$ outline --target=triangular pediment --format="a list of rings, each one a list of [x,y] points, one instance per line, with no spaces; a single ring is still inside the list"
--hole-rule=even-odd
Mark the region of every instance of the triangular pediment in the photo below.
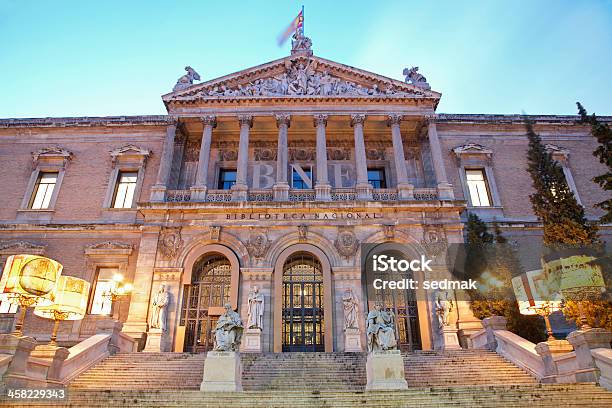
[[[215,79],[187,86],[161,97],[166,104],[175,103],[204,102],[211,100],[233,100],[282,98],[287,99],[368,98],[377,99],[384,98],[433,99],[436,106],[441,94],[426,88],[397,80],[315,56],[303,55],[293,55]]]

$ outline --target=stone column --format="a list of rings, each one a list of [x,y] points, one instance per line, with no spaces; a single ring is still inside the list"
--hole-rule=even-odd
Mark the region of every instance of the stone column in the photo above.
[[[273,187],[274,197],[274,201],[288,201],[289,197],[289,187],[287,175],[288,142],[288,129],[290,126],[290,115],[286,114],[275,115],[278,129],[277,162],[276,177],[276,182]]]
[[[122,331],[126,333],[139,341],[141,349],[144,345],[143,336],[147,331],[148,327],[147,321],[149,309],[149,299],[151,291],[160,227],[156,226],[143,226],[141,229],[142,233],[140,242],[135,274],[133,282],[133,289],[130,296],[129,314]]]
[[[398,198],[402,200],[410,200],[414,198],[414,186],[409,183],[402,139],[400,128],[400,123],[402,119],[401,115],[392,114],[394,115],[389,115],[387,123],[391,128],[392,139],[397,180]]]
[[[331,186],[328,177],[327,157],[326,138],[326,127],[328,115],[322,114],[318,114],[314,116],[314,125],[316,128],[316,166],[317,174],[315,186],[316,200],[327,201],[331,200]]]
[[[240,134],[238,156],[236,182],[234,186],[232,186],[232,201],[247,201],[248,195],[247,175],[248,171],[249,134],[253,121],[252,115],[239,115],[238,118],[240,125]]]
[[[447,177],[441,148],[435,121],[435,117],[430,117],[428,125],[428,137],[436,179],[439,198],[443,200],[450,200],[454,199],[454,193],[452,187],[449,183]]]
[[[156,183],[151,189],[151,201],[160,202],[165,201],[168,181],[169,181],[172,166],[174,151],[174,146],[177,127],[177,123],[172,123],[167,126],[166,131],[166,135],[163,146],[162,155],[160,161]]]
[[[355,158],[357,178],[356,185],[356,194],[358,200],[370,200],[372,197],[372,186],[368,183],[367,168],[367,162],[364,139],[363,126],[366,118],[366,114],[355,114],[351,116],[351,125],[354,129]]]
[[[191,201],[205,201],[207,188],[208,170],[210,158],[210,152],[212,135],[212,131],[216,126],[216,117],[212,115],[201,117],[203,125],[203,130],[198,164],[195,183],[191,188]]]

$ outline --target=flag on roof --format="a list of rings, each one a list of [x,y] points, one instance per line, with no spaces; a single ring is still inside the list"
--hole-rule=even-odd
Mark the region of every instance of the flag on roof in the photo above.
[[[304,12],[303,8],[283,33],[279,36],[277,40],[279,46],[282,46],[293,33],[299,30],[303,30],[304,18]]]

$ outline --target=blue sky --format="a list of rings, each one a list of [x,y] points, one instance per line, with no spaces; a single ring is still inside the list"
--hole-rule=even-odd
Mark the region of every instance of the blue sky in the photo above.
[[[166,113],[159,95],[169,92],[186,65],[191,65],[207,80],[288,55],[289,45],[279,48],[275,39],[305,4],[305,34],[312,38],[315,55],[399,79],[404,67],[417,65],[434,89],[443,94],[438,113],[519,113],[523,110],[531,114],[575,114],[575,101],[582,101],[590,112],[612,115],[612,1],[439,1],[291,1],[54,1],[0,0],[0,117],[92,116]]]

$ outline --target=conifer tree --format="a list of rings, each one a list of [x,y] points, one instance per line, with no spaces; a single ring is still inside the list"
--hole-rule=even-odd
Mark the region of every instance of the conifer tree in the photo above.
[[[494,227],[494,234],[489,233],[487,225],[476,215],[470,212],[466,226],[467,243],[466,269],[468,269],[468,275],[479,280],[481,284],[489,286],[487,291],[472,290],[468,291],[471,300],[470,304],[475,316],[480,319],[494,315],[505,316],[509,330],[535,343],[546,339],[543,321],[537,316],[529,316],[521,315],[515,298],[511,280],[513,276],[522,272],[519,260],[514,250],[503,235],[497,223]],[[486,278],[482,274],[487,274]]]
[[[561,166],[552,158],[552,154],[546,150],[539,135],[535,133],[532,122],[525,116],[525,122],[529,144],[527,169],[532,179],[532,184],[535,192],[529,196],[534,212],[543,225],[544,244],[548,246],[563,245],[590,245],[598,242],[596,226],[589,223],[586,219],[583,206],[579,205],[573,193],[569,188]]]
[[[578,111],[581,118],[580,123],[591,124],[591,133],[597,140],[599,145],[592,154],[599,159],[600,163],[604,164],[608,168],[607,172],[594,178],[593,181],[599,185],[605,191],[612,192],[612,130],[608,124],[604,124],[599,121],[594,113],[589,117],[587,112],[581,104],[577,102]],[[600,219],[600,223],[612,223],[612,193],[610,193],[608,199],[594,205],[602,209],[606,212]]]

